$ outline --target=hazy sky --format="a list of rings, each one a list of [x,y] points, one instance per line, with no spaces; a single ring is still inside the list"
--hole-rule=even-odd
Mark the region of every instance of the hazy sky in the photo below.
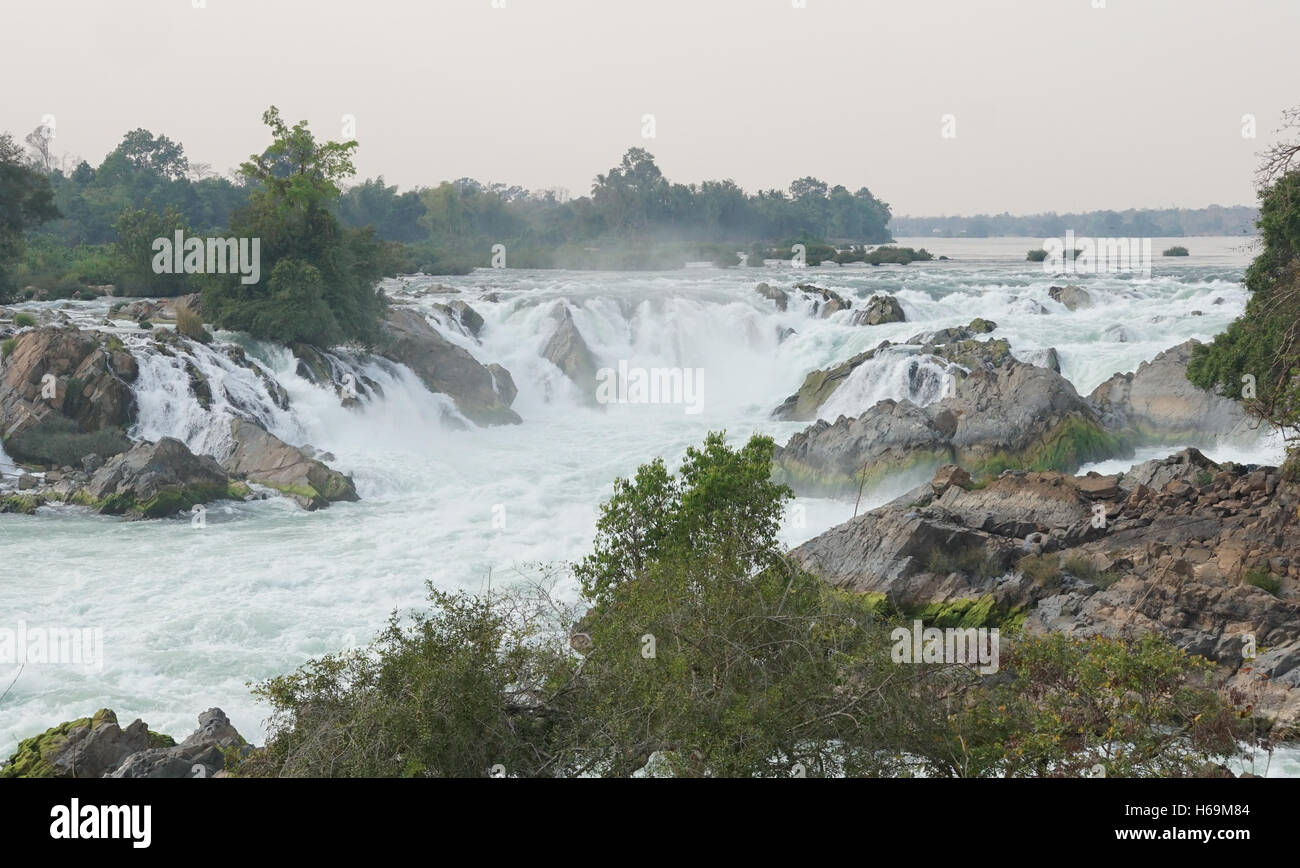
[[[1001,0],[805,0],[660,0],[494,0],[404,0],[5,0],[0,16],[0,128],[22,136],[54,114],[56,154],[71,152],[97,164],[129,128],[143,127],[183,142],[190,158],[226,172],[269,141],[259,115],[275,103],[290,122],[305,118],[322,137],[341,138],[343,115],[355,117],[359,178],[380,174],[403,188],[466,176],[581,194],[631,146],[646,146],[673,181],[731,178],[747,189],[778,187],[809,173],[852,190],[865,185],[902,215],[1252,204],[1255,155],[1273,136],[1283,108],[1300,103],[1299,0],[1103,0]],[[1256,117],[1258,139],[1243,138],[1243,114]],[[656,138],[642,138],[645,114],[654,114]],[[944,138],[943,116],[955,117],[955,138]]]

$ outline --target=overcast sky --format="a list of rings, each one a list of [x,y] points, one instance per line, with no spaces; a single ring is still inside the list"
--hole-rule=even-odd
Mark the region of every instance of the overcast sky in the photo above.
[[[355,117],[359,178],[381,174],[404,189],[465,176],[538,188],[562,187],[579,196],[631,146],[648,147],[669,179],[684,182],[730,178],[747,189],[781,187],[806,174],[853,189],[865,185],[903,216],[1255,203],[1251,180],[1257,153],[1272,138],[1283,108],[1300,103],[1299,0],[1103,0],[1000,0],[807,0],[803,9],[792,0],[494,0],[396,0],[5,0],[0,16],[0,130],[23,135],[54,114],[56,155],[71,152],[97,164],[129,128],[143,127],[183,142],[189,157],[225,172],[269,141],[259,115],[275,103],[290,122],[305,119],[323,137],[340,138],[344,115]],[[1255,116],[1259,138],[1243,138],[1243,115]],[[654,115],[655,138],[642,138],[646,114]],[[955,137],[944,138],[944,115],[955,119]]]

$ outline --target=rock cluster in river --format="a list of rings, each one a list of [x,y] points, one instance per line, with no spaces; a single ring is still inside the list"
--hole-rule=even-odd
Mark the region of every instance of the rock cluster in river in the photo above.
[[[1221,689],[1238,705],[1248,705],[1294,738],[1300,728],[1300,486],[1276,468],[1216,464],[1191,448],[1166,459],[1141,463],[1122,475],[1078,477],[1050,472],[1006,471],[979,488],[961,468],[943,467],[932,481],[824,533],[792,551],[792,558],[837,587],[882,595],[901,610],[956,615],[971,621],[1022,621],[1028,629],[1080,636],[1134,636],[1157,631],[1184,649],[1217,662]],[[1260,651],[1255,660],[1242,656],[1248,640]]]

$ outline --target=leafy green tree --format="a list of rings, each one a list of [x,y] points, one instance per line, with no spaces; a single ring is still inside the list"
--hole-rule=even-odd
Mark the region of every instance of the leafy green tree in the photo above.
[[[116,282],[122,290],[120,294],[130,296],[178,296],[196,291],[197,287],[193,276],[185,273],[156,273],[153,267],[156,256],[154,245],[156,239],[163,238],[174,243],[175,231],[181,231],[184,238],[194,234],[182,215],[172,205],[160,212],[152,210],[147,201],[145,208],[124,210],[114,225],[116,236],[114,251],[117,265]]]
[[[370,229],[345,228],[334,215],[341,181],[353,174],[352,154],[357,142],[318,142],[304,120],[289,128],[274,106],[262,115],[274,138],[269,148],[242,164],[240,172],[252,189],[247,205],[232,216],[231,229],[236,237],[260,240],[262,274],[273,278],[254,285],[241,284],[238,277],[209,277],[204,288],[204,310],[219,327],[248,331],[256,337],[283,341],[298,340],[323,346],[351,340],[369,343],[376,339],[384,302],[374,288],[384,269],[385,251]],[[296,322],[286,314],[289,298],[306,305],[297,311]],[[281,262],[295,263],[284,270],[278,268]]]
[[[1214,388],[1231,397],[1242,398],[1254,414],[1282,430],[1293,456],[1300,445],[1300,170],[1286,160],[1272,163],[1276,172],[1263,174],[1259,195],[1262,250],[1247,270],[1244,283],[1251,294],[1244,313],[1210,344],[1198,346],[1188,367],[1188,379],[1204,388]],[[1290,114],[1294,127],[1300,127],[1300,115]],[[1285,153],[1286,145],[1277,145],[1272,153]]]
[[[9,300],[16,289],[11,271],[13,263],[22,254],[25,231],[58,216],[51,187],[47,177],[27,164],[22,149],[9,134],[0,134],[0,302]]]

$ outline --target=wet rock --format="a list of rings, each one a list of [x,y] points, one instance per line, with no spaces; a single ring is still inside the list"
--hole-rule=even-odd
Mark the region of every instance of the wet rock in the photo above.
[[[237,486],[233,487],[226,473],[213,457],[194,455],[184,443],[172,438],[163,438],[155,443],[142,441],[133,445],[130,450],[112,458],[92,476],[88,484],[72,498],[77,502],[96,508],[100,513],[138,518],[154,518],[168,516],[214,500],[238,497]]]
[[[440,311],[450,320],[471,336],[478,338],[484,323],[484,319],[463,300],[457,299],[445,304],[435,304],[434,308]]]
[[[904,322],[906,318],[901,305],[894,296],[886,295],[877,295],[868,300],[865,308],[856,312],[851,320],[853,325],[876,325],[888,323]]]
[[[523,420],[501,398],[495,389],[493,374],[468,352],[446,340],[433,328],[419,311],[409,307],[392,307],[389,311],[386,321],[387,334],[381,350],[383,355],[393,361],[407,365],[430,390],[449,395],[461,413],[475,423],[484,425],[517,424]]]
[[[585,400],[594,405],[595,401],[596,375],[598,368],[595,358],[578,329],[568,306],[559,306],[552,316],[557,326],[542,351],[542,357],[553,364],[577,385]]]
[[[832,290],[807,283],[801,283],[794,286],[796,290],[813,299],[813,314],[818,314],[824,319],[839,311],[850,309],[852,305],[851,302]]]
[[[231,474],[255,483],[271,487],[292,498],[304,508],[310,510],[323,508],[334,502],[359,500],[353,481],[346,475],[330,468],[301,449],[287,444],[250,421],[235,418],[230,425],[234,449],[224,462],[225,469]]]
[[[772,287],[766,283],[760,283],[755,289],[758,294],[770,300],[774,301],[778,310],[782,311],[786,311],[788,306],[788,296],[786,292],[780,289]]]
[[[1089,293],[1081,287],[1073,285],[1055,286],[1049,288],[1049,296],[1062,304],[1068,309],[1072,311],[1092,305],[1092,299]]]

